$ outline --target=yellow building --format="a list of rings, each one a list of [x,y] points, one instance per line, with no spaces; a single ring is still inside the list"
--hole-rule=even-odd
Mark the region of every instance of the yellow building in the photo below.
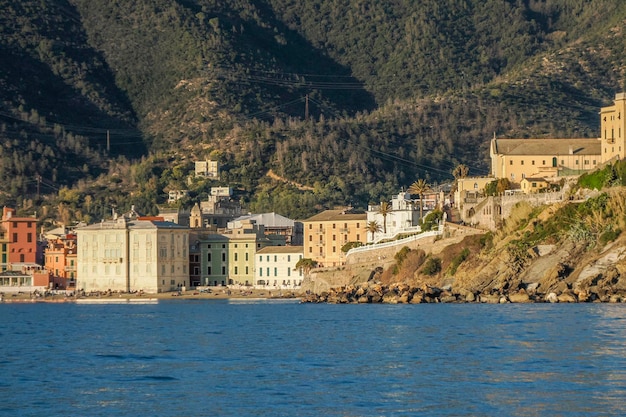
[[[570,175],[576,175],[596,169],[600,165],[617,158],[622,160],[626,153],[626,125],[625,121],[626,93],[620,93],[616,95],[614,105],[602,108],[600,112],[601,124],[601,137],[594,139],[492,139],[490,148],[491,166],[491,173],[496,178],[507,178],[513,183],[520,184],[524,178],[545,178]]]
[[[626,148],[626,93],[623,92],[616,95],[614,105],[602,108],[600,112],[601,130],[602,156],[603,163],[614,158],[621,159],[625,158]]]
[[[577,175],[595,169],[601,162],[600,148],[602,143],[597,139],[494,139],[491,142],[490,154],[492,163],[492,175],[497,178],[507,178],[513,183],[519,184],[525,177],[554,177],[566,175]]]
[[[367,213],[353,213],[347,210],[327,210],[303,221],[304,229],[304,257],[317,261],[319,266],[337,266],[345,264],[345,253],[341,252],[341,247],[348,242],[360,242],[364,244],[367,242]]]
[[[526,194],[531,194],[540,192],[540,191],[548,188],[549,184],[544,178],[529,178],[527,177],[522,180],[520,184],[522,191]]]

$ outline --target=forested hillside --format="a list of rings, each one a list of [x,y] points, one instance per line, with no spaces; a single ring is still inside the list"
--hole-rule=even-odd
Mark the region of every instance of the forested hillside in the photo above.
[[[143,0],[129,1],[85,0],[17,1],[0,0],[0,200],[29,212],[36,210],[50,221],[98,220],[115,208],[120,212],[134,204],[142,211],[154,214],[168,189],[189,188],[192,196],[181,205],[205,197],[211,185],[233,185],[249,211],[273,210],[292,217],[305,217],[320,209],[339,204],[361,206],[387,198],[420,177],[432,184],[450,180],[452,171],[460,162],[470,167],[470,175],[488,174],[488,141],[493,137],[596,137],[599,107],[611,103],[616,92],[625,91],[626,4],[609,0],[548,0],[542,1],[466,0],[377,2],[358,0],[301,1],[287,0]],[[187,181],[194,159],[219,158],[223,168],[221,181]],[[269,169],[286,180],[279,183],[265,176]],[[289,182],[308,186],[299,190]]]

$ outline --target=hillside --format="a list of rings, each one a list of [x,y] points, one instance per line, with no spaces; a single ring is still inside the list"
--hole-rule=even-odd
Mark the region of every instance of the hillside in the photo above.
[[[168,189],[190,188],[192,200],[205,197],[212,185],[231,184],[250,211],[273,210],[292,217],[305,217],[322,208],[340,204],[360,206],[379,201],[421,177],[434,184],[450,180],[453,168],[463,162],[474,176],[488,173],[487,142],[495,134],[506,137],[596,137],[598,127],[597,110],[625,88],[624,43],[625,4],[607,0],[555,0],[520,2],[467,0],[372,4],[351,0],[296,2],[289,0],[243,1],[208,1],[140,0],[133,2],[111,2],[102,0],[6,1],[0,1],[0,49],[3,58],[0,62],[0,153],[1,203],[45,213],[46,221],[98,220],[116,206],[120,212],[134,205],[146,213],[155,213]],[[223,167],[222,182],[186,181],[194,158],[218,157]],[[276,182],[265,175],[270,169],[284,181]]]
[[[421,289],[416,291],[422,301],[437,293],[431,299],[452,302],[478,301],[494,303],[509,302],[551,301],[555,302],[626,301],[626,236],[623,232],[626,226],[626,170],[623,162],[580,178],[576,193],[585,198],[534,208],[524,203],[518,205],[503,227],[495,233],[469,236],[460,241],[442,239],[438,242],[423,244],[418,248],[400,250],[395,255],[392,262],[363,264],[366,270],[350,282],[338,271],[323,291],[331,293],[329,300],[349,300],[364,287],[366,292],[373,284],[390,288]],[[583,188],[588,183],[602,184],[602,190]],[[372,282],[370,273],[378,267],[384,266]],[[396,289],[397,298],[389,297],[390,302],[398,302],[401,296]],[[358,270],[358,265],[349,265],[350,272]],[[328,292],[328,287],[345,288]]]

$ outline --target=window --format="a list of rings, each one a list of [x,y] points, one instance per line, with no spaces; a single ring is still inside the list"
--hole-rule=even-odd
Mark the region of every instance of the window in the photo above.
[[[207,255],[207,261],[210,262],[211,262],[211,255],[210,251]]]
[[[221,273],[221,275],[226,275],[226,267],[224,266],[222,266]]]
[[[277,262],[277,255],[274,255],[274,262]]]
[[[312,235],[309,235],[309,241],[312,242]]]
[[[535,165],[535,161],[533,159],[531,162],[531,165]]]
[[[332,235],[332,240],[335,241],[336,239],[336,235]]]
[[[238,268],[236,265],[234,268],[234,275],[237,275],[238,273]]]
[[[249,259],[249,253],[246,252],[245,255],[245,261],[248,261]]]
[[[524,165],[524,160],[522,160],[521,163],[521,165]]]
[[[247,265],[245,268],[245,274],[248,275],[249,273],[249,268]]]
[[[32,233],[28,232],[30,233],[27,233],[27,242],[30,242],[28,243],[32,242]]]
[[[226,260],[226,254],[224,251],[222,254],[222,262],[225,262]]]
[[[336,224],[333,223],[332,226],[333,230],[334,229],[336,228]]]
[[[336,253],[336,248],[334,245],[332,248],[332,252],[335,253]]]
[[[358,233],[356,236],[356,240],[359,241],[360,241],[360,236]]]
[[[510,160],[510,165],[513,165],[513,160]]]
[[[275,276],[279,275],[277,273],[277,267],[274,267],[274,276]]]
[[[12,243],[16,243],[18,240],[18,235],[17,233],[13,233],[13,236]]]
[[[311,224],[309,224],[309,229],[311,230],[313,225]]]
[[[235,252],[234,255],[234,261],[238,261],[238,253]]]
[[[290,262],[291,260],[291,256],[289,255],[287,255],[287,261]]]
[[[259,276],[261,276],[262,278],[263,274],[263,270],[261,267],[259,270]]]
[[[312,247],[309,247],[309,253],[312,253]]]

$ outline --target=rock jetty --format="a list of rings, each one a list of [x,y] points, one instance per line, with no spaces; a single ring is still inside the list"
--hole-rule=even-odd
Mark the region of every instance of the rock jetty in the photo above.
[[[304,303],[355,304],[377,303],[396,304],[447,303],[488,303],[493,304],[516,303],[563,303],[596,302],[617,303],[626,302],[626,291],[615,292],[614,289],[595,286],[573,290],[567,288],[560,291],[541,292],[539,285],[535,283],[510,291],[493,289],[487,292],[474,292],[466,290],[453,290],[450,285],[442,288],[425,285],[418,287],[403,283],[396,283],[388,285],[368,282],[362,284],[345,286],[331,289],[318,294],[312,293],[305,294],[300,300]]]

